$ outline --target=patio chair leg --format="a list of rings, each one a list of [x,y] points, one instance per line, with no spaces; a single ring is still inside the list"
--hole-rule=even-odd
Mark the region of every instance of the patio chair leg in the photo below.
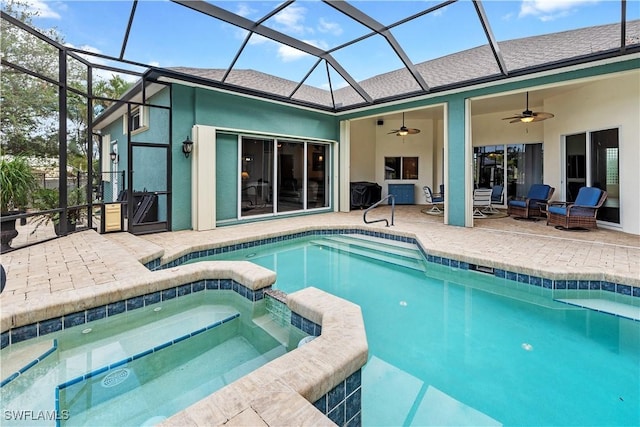
[[[473,217],[476,218],[486,218],[486,216],[479,208],[475,208],[473,213]]]

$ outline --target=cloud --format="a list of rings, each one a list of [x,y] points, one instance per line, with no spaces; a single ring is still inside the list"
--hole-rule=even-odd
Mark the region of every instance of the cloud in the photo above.
[[[286,45],[279,45],[278,52],[277,56],[284,62],[291,62],[308,56],[310,55],[304,52]],[[328,48],[325,42],[313,40],[300,40],[306,43],[324,50]]]
[[[550,21],[567,16],[575,12],[576,9],[585,5],[595,4],[599,0],[523,0],[520,8],[519,17],[532,16],[536,17],[543,22]]]
[[[296,34],[303,34],[310,30],[304,26],[305,15],[307,10],[303,7],[294,5],[290,5],[272,17],[275,21],[284,31]]]
[[[342,34],[343,30],[341,26],[337,23],[327,21],[321,17],[318,24],[318,30],[322,33],[329,33],[336,36]]]
[[[139,67],[133,66],[121,62],[108,60],[98,56],[91,55],[91,53],[98,54],[102,54],[101,50],[93,46],[87,45],[76,46],[70,43],[65,43],[65,46],[79,49],[88,53],[86,54],[75,52],[81,57],[93,64],[98,66],[100,65],[116,67],[125,70],[129,69],[139,73],[143,70]],[[126,73],[121,73],[109,70],[105,70],[100,68],[95,67],[93,70],[93,77],[94,81],[101,80],[109,80],[114,75],[118,75],[124,80],[130,83],[133,83],[139,80],[139,76]],[[154,66],[158,66],[159,62],[152,62],[148,65]]]
[[[235,12],[238,15],[243,17],[247,17],[256,12],[256,10],[251,8],[248,3],[239,3]]]
[[[277,56],[284,62],[291,62],[309,55],[307,53],[286,45],[279,46]]]
[[[59,3],[47,2],[40,0],[26,0],[27,9],[31,11],[36,13],[39,18],[62,19],[59,13],[53,10],[50,6],[55,5],[59,6],[63,4]]]

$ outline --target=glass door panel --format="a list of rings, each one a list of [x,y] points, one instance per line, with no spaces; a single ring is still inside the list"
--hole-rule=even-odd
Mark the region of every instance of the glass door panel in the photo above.
[[[543,184],[543,148],[541,143],[536,144],[512,144],[507,146],[507,196],[510,198],[525,198],[532,184]]]
[[[242,145],[241,170],[240,174],[241,184],[241,216],[249,216],[273,213],[273,170],[274,160],[273,151],[274,141],[269,139],[242,138]]]
[[[277,180],[278,184],[277,198],[277,212],[285,212],[298,210],[302,210],[304,206],[304,196],[305,188],[304,184],[305,172],[304,149],[304,143],[279,140],[277,145],[278,155]]]
[[[328,157],[329,150],[327,144],[316,144],[308,143],[308,165],[307,200],[307,208],[310,209],[329,206],[328,197],[328,180],[329,176],[328,169],[329,164]]]
[[[565,193],[566,201],[574,202],[580,188],[587,185],[586,180],[586,133],[571,135],[566,137],[566,148]]]
[[[607,192],[607,198],[603,207],[598,210],[597,219],[613,223],[620,223],[619,177],[618,128],[598,131],[590,133],[591,150],[590,151],[590,182],[591,186],[599,188]]]

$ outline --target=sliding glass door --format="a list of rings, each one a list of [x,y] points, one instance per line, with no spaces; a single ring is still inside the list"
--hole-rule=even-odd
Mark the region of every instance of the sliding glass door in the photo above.
[[[526,197],[529,189],[532,184],[543,183],[543,144],[539,143],[532,144],[515,144],[474,147],[474,183],[477,188],[492,188],[496,186],[503,186],[506,192],[504,200]],[[504,182],[508,183],[505,188]]]
[[[240,175],[240,217],[284,213],[325,207],[329,207],[329,163],[330,145],[326,144],[304,141],[247,137],[242,137],[241,142]]]
[[[563,172],[565,197],[566,201],[574,201],[580,188],[584,186],[591,186],[601,188],[607,192],[607,199],[603,207],[599,209],[597,219],[619,225],[620,220],[619,179],[619,136],[618,128],[610,129],[569,135],[565,137],[565,167]]]

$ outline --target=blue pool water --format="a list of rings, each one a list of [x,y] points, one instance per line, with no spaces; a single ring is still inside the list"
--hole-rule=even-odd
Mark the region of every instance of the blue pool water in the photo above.
[[[414,260],[416,250],[346,240],[333,237],[313,237],[241,250],[208,259],[247,259],[277,272],[275,287],[289,293],[311,285],[359,304],[362,308],[369,345],[369,359],[362,372],[363,401],[362,416],[364,426],[489,425],[640,426],[640,322],[569,305],[553,300],[571,297],[573,291],[553,291],[479,273]],[[580,297],[609,298],[606,291],[584,291]]]
[[[284,345],[255,324],[254,320],[268,314],[263,306],[257,306],[232,291],[221,290],[184,296],[118,315],[88,323],[2,349],[3,381],[6,375],[6,366],[22,353],[38,347],[37,356],[50,345],[54,347],[42,361],[2,387],[3,426],[56,425],[55,416],[60,426],[135,426],[156,424],[296,346],[301,335],[292,331],[293,345]]]

